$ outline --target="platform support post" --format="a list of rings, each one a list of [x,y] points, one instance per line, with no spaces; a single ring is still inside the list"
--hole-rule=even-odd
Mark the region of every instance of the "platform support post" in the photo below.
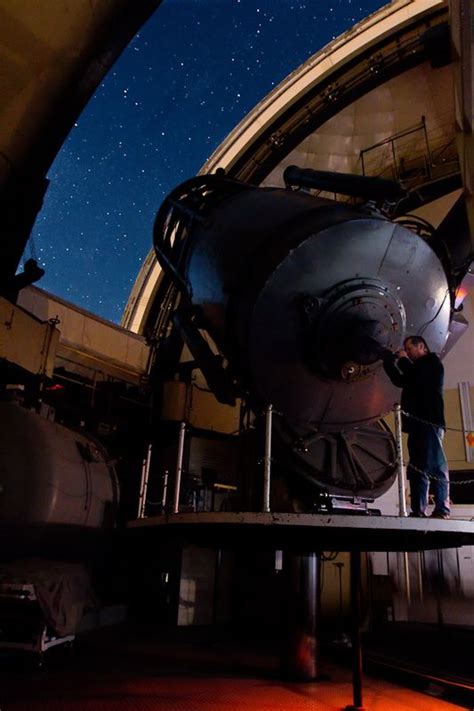
[[[395,432],[396,444],[397,466],[399,501],[399,516],[406,517],[407,513],[405,491],[405,476],[403,450],[401,414],[401,405],[396,403],[394,412],[395,416]]]
[[[270,513],[270,500],[271,478],[271,460],[272,438],[272,419],[273,409],[271,404],[269,404],[266,409],[265,426],[265,443],[264,466],[263,502],[263,512]]]
[[[282,658],[282,667],[284,675],[292,680],[307,681],[315,680],[319,675],[319,659],[318,622],[320,606],[320,553],[299,554],[284,551],[283,568],[286,579],[287,591],[287,636]]]
[[[179,435],[177,459],[175,477],[174,499],[173,508],[174,513],[179,513],[179,503],[181,483],[182,468],[184,449],[184,443],[186,430],[186,426],[185,422],[181,422],[180,427]]]

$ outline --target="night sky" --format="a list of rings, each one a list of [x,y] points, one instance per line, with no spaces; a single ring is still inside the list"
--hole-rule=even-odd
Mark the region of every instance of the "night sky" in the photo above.
[[[119,322],[138,271],[151,246],[153,218],[164,197],[178,183],[196,174],[206,159],[249,110],[296,67],[338,35],[386,3],[375,0],[166,0],[125,50],[83,112],[49,172],[50,185],[42,211],[38,217],[24,257],[36,256],[47,272],[37,285],[105,318]]]

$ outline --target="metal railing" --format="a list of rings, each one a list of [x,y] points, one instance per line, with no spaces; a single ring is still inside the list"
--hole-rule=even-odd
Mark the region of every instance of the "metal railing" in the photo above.
[[[435,179],[458,173],[460,168],[454,137],[437,144],[429,137],[425,119],[423,115],[419,124],[397,133],[360,151],[362,174],[371,176],[388,177],[399,182],[407,189],[412,189],[420,185]]]
[[[437,477],[428,471],[422,470],[410,461],[406,467],[404,459],[402,435],[402,415],[421,424],[439,429],[440,425],[416,416],[403,410],[399,404],[395,404],[392,410],[395,422],[395,445],[396,457],[394,461],[388,462],[383,466],[395,468],[397,472],[399,517],[407,517],[406,490],[406,470],[407,466],[411,469],[432,479]],[[261,461],[263,465],[263,481],[262,512],[271,513],[271,478],[272,456],[272,420],[275,412],[273,407],[270,403],[265,410],[265,427],[264,436],[265,446],[264,455]],[[172,508],[172,513],[176,514],[180,512],[180,500],[182,480],[184,447],[187,427],[185,422],[180,423],[176,466],[174,480],[174,494]],[[143,463],[139,497],[138,518],[146,517],[145,508],[147,503],[159,503],[147,501],[148,482],[150,471],[150,462],[153,448],[149,445]],[[163,495],[160,503],[162,512],[166,512],[169,474],[166,470],[163,480]],[[472,437],[474,443],[474,432],[463,428],[447,427],[442,426],[442,429],[462,434],[468,438]],[[451,485],[463,485],[474,484],[474,477],[450,482]],[[227,487],[233,489],[236,487]]]

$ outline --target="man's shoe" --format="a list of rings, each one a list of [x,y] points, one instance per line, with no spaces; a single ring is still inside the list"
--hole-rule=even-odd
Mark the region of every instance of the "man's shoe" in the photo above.
[[[414,517],[425,518],[426,516],[426,514],[424,513],[418,512],[420,513],[412,512],[409,515],[409,517]]]
[[[443,512],[436,512],[436,511],[431,514],[431,518],[440,519],[448,519],[450,518],[450,514]]]

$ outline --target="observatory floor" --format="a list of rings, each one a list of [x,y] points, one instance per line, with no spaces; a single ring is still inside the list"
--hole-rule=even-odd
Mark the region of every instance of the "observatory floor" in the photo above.
[[[9,670],[3,665],[0,674],[0,703],[2,711],[156,711],[275,711],[335,711],[343,708],[352,701],[351,675],[348,669],[333,665],[324,665],[322,671],[330,677],[315,683],[293,683],[278,679],[278,660],[274,649],[261,645],[243,645],[236,642],[213,642],[202,637],[202,632],[187,629],[150,636],[121,626],[92,632],[80,638],[75,649],[65,656],[64,651],[53,650],[42,669]],[[396,683],[366,676],[364,690],[364,704],[368,711],[448,711],[463,707],[419,691],[409,690]],[[433,691],[428,681],[418,687]]]

